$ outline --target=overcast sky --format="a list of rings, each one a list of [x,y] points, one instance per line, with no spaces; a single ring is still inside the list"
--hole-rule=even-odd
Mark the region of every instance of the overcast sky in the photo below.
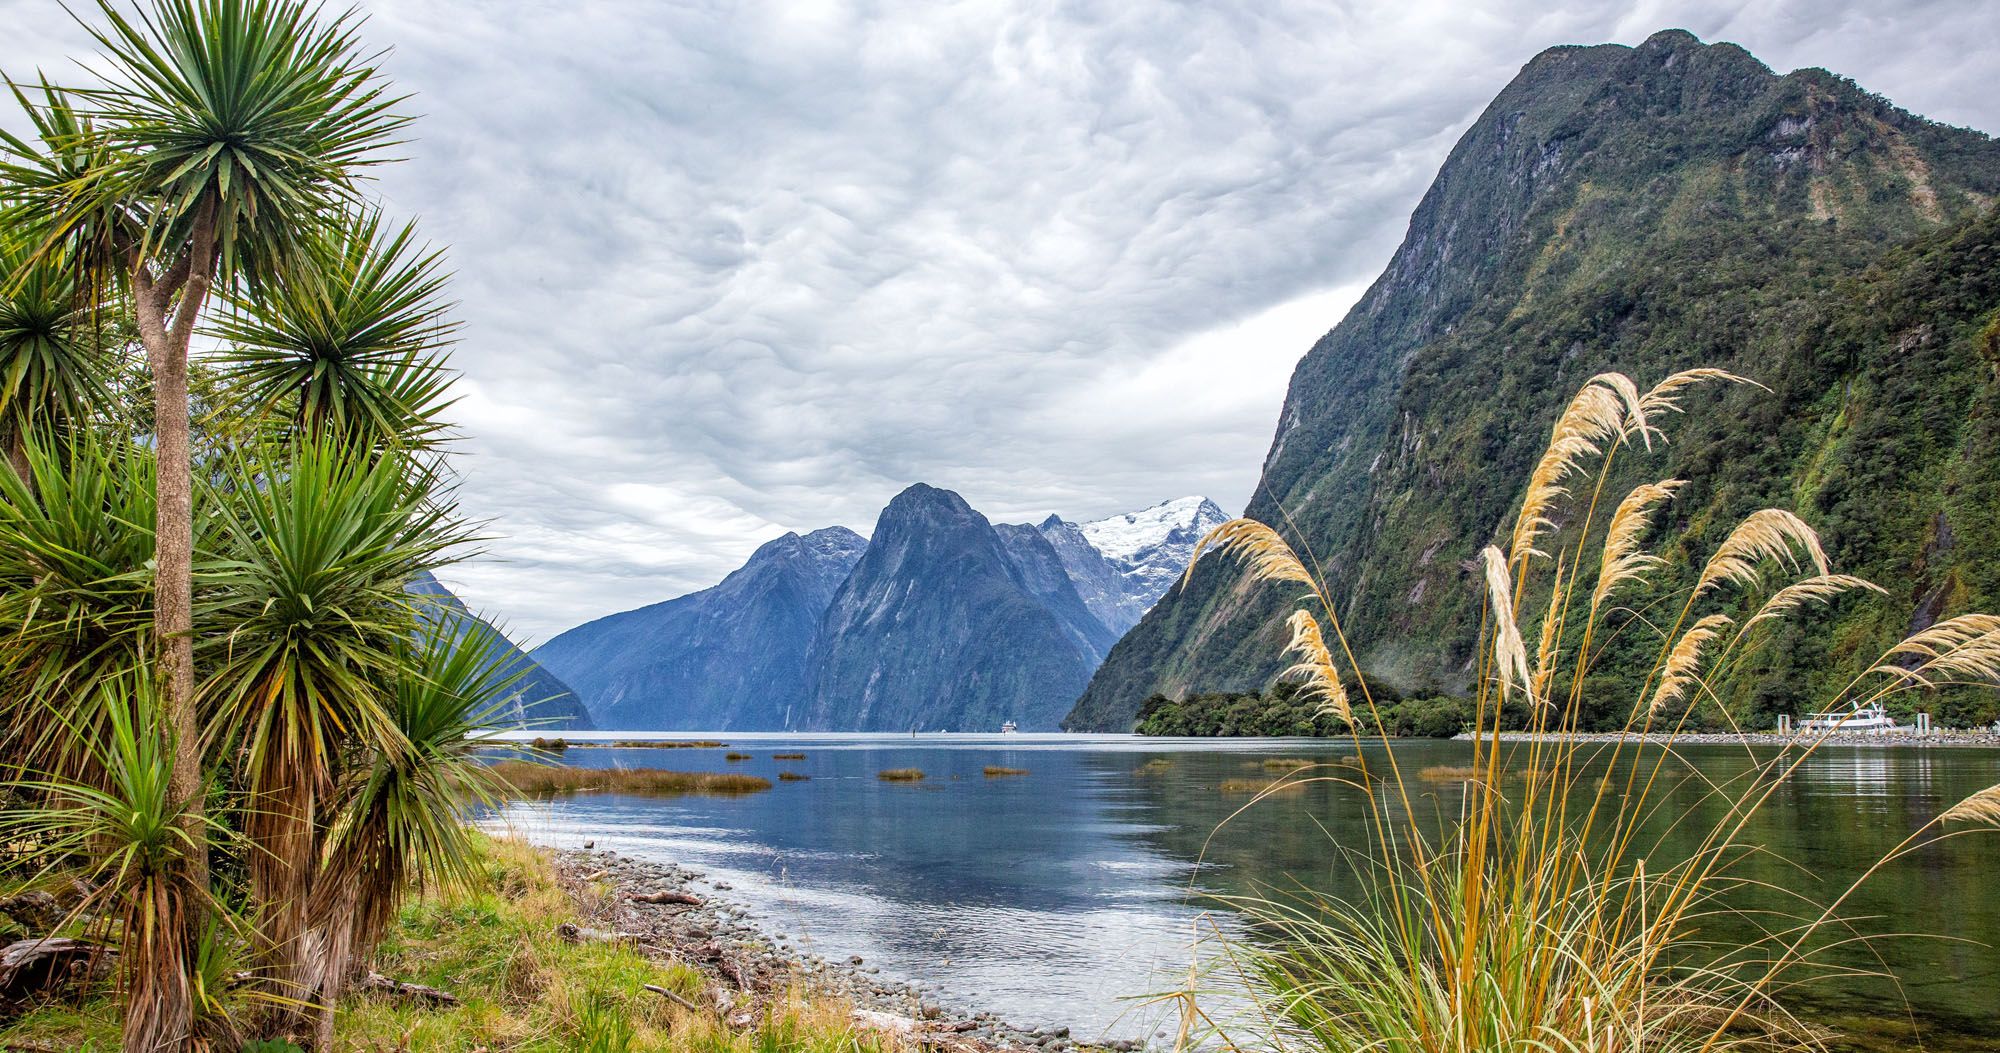
[[[364,0],[369,43],[394,47],[386,68],[422,117],[405,163],[383,172],[380,193],[450,250],[465,329],[459,349],[462,505],[496,534],[486,556],[440,576],[530,644],[586,619],[709,586],[771,536],[841,523],[868,533],[883,502],[915,480],[955,490],[997,521],[1096,517],[1198,492],[1238,511],[1254,486],[1292,365],[1381,269],[1450,144],[1531,55],[1554,43],[1636,42],[1665,26],[1743,44],[1777,70],[1824,65],[1934,120],[2000,130],[2000,5],[1991,0],[1570,3],[1345,3],[933,2],[754,4]],[[55,0],[0,0],[0,70],[68,75],[84,40]]]

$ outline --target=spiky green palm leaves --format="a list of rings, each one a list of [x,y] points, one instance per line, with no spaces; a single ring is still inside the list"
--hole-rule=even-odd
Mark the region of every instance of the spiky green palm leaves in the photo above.
[[[440,434],[450,378],[441,357],[457,326],[448,319],[442,254],[417,241],[413,224],[387,230],[377,209],[358,209],[347,214],[345,222],[306,241],[281,280],[230,297],[231,312],[210,331],[229,346],[223,355],[236,393],[250,413],[286,421],[292,431],[311,435],[333,434],[358,447],[373,449],[429,446]]]
[[[407,672],[392,685],[389,714],[404,748],[374,753],[367,764],[354,766],[344,782],[338,817],[328,834],[323,877],[313,913],[321,925],[326,949],[319,974],[310,979],[318,991],[320,1044],[332,1040],[333,1009],[355,951],[377,944],[410,888],[425,884],[470,885],[475,852],[466,822],[468,808],[491,800],[490,776],[474,755],[478,738],[504,722],[519,672],[508,673],[501,658],[505,641],[484,623],[469,623],[465,630],[432,621],[408,641],[402,656]]]
[[[0,227],[0,438],[17,476],[26,474],[25,448],[29,433],[37,428],[57,428],[90,412],[90,408],[106,401],[107,362],[89,319],[90,298],[74,272],[49,255],[39,254],[31,232]]]
[[[194,261],[195,271],[210,269],[225,283],[260,280],[305,237],[332,219],[340,202],[354,199],[357,170],[376,163],[409,119],[392,112],[401,99],[388,95],[374,65],[380,54],[365,52],[358,38],[359,20],[350,13],[323,19],[320,6],[295,0],[160,0],[135,10],[98,0],[105,25],[89,27],[105,62],[104,84],[74,92],[83,115],[108,152],[89,187],[77,187],[62,215],[64,226],[114,203],[127,203],[142,224],[139,256],[173,266],[200,241],[214,254]]]
[[[361,458],[332,438],[295,442],[270,464],[241,466],[225,480],[217,566],[204,593],[201,622],[227,628],[211,641],[213,670],[206,689],[214,739],[234,762],[245,796],[243,831],[255,849],[246,859],[266,980],[274,994],[303,1001],[322,989],[330,958],[343,957],[313,915],[335,875],[327,868],[328,834],[338,820],[342,784],[351,764],[406,757],[411,746],[395,717],[396,686],[412,673],[406,654],[419,623],[406,584],[417,574],[440,565],[467,534],[455,520],[436,467],[395,456]],[[301,1014],[288,1011],[273,1026],[294,1029]]]
[[[42,800],[34,810],[6,817],[10,835],[39,842],[48,859],[86,859],[88,885],[95,889],[79,910],[109,913],[120,921],[119,961],[126,987],[124,1049],[145,1052],[181,1048],[193,1030],[202,939],[188,921],[207,912],[187,909],[192,902],[207,903],[208,888],[189,880],[188,858],[205,850],[212,831],[201,825],[191,835],[189,819],[195,801],[175,790],[173,759],[182,745],[158,734],[157,698],[151,678],[141,670],[129,670],[96,684],[88,709],[102,721],[89,728],[52,714],[52,723],[65,729],[88,754],[97,782],[85,784],[59,778],[18,783]]]
[[[192,577],[194,516],[188,405],[188,357],[195,326],[213,287],[258,286],[356,197],[355,180],[404,125],[357,36],[358,20],[346,14],[323,19],[319,6],[298,0],[156,0],[138,9],[98,0],[102,24],[88,27],[99,49],[98,85],[71,90],[60,110],[74,119],[74,143],[57,136],[56,153],[90,155],[89,169],[65,184],[46,180],[50,165],[20,159],[10,164],[30,199],[40,201],[44,248],[85,242],[108,250],[79,254],[76,259],[109,268],[129,296],[153,380],[159,499],[155,535],[155,633],[166,718],[183,740],[196,738]],[[199,779],[197,758],[182,754],[178,782],[185,792]]]
[[[135,446],[100,441],[93,431],[81,430],[55,444],[32,441],[25,446],[26,479],[0,471],[0,641],[0,728],[10,763],[86,782],[94,761],[88,751],[104,727],[94,709],[104,683],[142,666],[152,614],[151,577],[146,568],[153,551],[154,479],[151,452]]]

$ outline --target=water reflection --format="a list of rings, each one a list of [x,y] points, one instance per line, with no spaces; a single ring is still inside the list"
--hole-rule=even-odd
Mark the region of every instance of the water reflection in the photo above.
[[[936,980],[950,999],[1029,1024],[1069,1023],[1082,1036],[1134,1037],[1154,1031],[1159,1011],[1136,1011],[1130,997],[1170,988],[1184,977],[1204,896],[1294,887],[1351,892],[1352,874],[1339,849],[1365,845],[1367,800],[1355,787],[1320,781],[1232,816],[1248,797],[1221,792],[1223,779],[1268,776],[1260,761],[1274,756],[1334,760],[1352,748],[1324,742],[1272,741],[1222,743],[1102,737],[796,737],[732,735],[729,741],[754,759],[730,764],[721,750],[571,749],[568,764],[806,773],[812,778],[741,799],[656,799],[595,795],[510,806],[503,818],[532,838],[688,864],[728,882],[768,925],[827,957],[862,956],[892,974]],[[2000,780],[2000,751],[1837,749],[1816,757],[1774,793],[1745,840],[1769,851],[1744,859],[1740,875],[1826,900],[1920,824],[1964,795]],[[2000,995],[2000,904],[1989,892],[2000,854],[1992,840],[1968,838],[1917,853],[1856,894],[1848,913],[1881,918],[1880,931],[1945,931],[1959,940],[1900,940],[1876,946],[1932,1032],[1932,1048],[1988,1048]],[[1720,819],[1726,806],[1709,785],[1754,779],[1762,756],[1726,746],[1683,750],[1700,773],[1670,760],[1644,831],[1669,855]],[[1893,985],[1847,978],[1809,992],[1819,1015],[1887,1035],[1890,1049],[1908,1038]],[[1467,761],[1465,744],[1418,742],[1397,749],[1405,772]],[[1456,815],[1463,787],[1411,779],[1420,813]],[[928,777],[916,784],[881,783],[878,770],[921,767]],[[987,779],[984,765],[1027,768],[1027,777]],[[771,752],[807,752],[803,761],[772,761]]]

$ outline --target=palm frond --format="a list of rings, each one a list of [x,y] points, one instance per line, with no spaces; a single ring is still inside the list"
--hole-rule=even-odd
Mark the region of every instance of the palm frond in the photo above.
[[[382,160],[410,119],[393,112],[403,99],[389,94],[376,69],[381,53],[364,51],[358,36],[360,20],[350,12],[323,18],[320,5],[298,0],[152,0],[149,6],[129,9],[113,0],[97,0],[104,24],[86,26],[102,53],[104,84],[70,91],[80,117],[93,125],[105,151],[96,182],[73,193],[64,216],[94,215],[117,202],[138,202],[144,223],[141,248],[145,255],[173,258],[203,207],[211,208],[222,282],[263,279],[258,262],[283,260],[297,247],[300,236],[331,220],[339,205],[357,200],[357,172]]]
[[[282,412],[299,432],[329,431],[372,448],[422,447],[440,433],[450,377],[438,354],[449,344],[457,325],[448,320],[443,294],[448,279],[441,253],[417,242],[413,224],[387,231],[378,209],[353,209],[335,227],[306,239],[299,254],[282,269],[283,279],[230,295],[228,316],[210,328],[210,334],[228,345],[221,356],[236,396],[251,413]]]

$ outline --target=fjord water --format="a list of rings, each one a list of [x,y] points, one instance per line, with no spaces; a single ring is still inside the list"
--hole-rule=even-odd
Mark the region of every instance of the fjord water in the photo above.
[[[1355,876],[1341,849],[1365,847],[1365,797],[1352,786],[1323,780],[1240,811],[1250,796],[1219,789],[1224,779],[1269,777],[1261,762],[1275,757],[1336,761],[1353,747],[1323,740],[1162,740],[1128,736],[734,735],[717,736],[751,760],[730,763],[724,749],[570,748],[562,762],[581,767],[643,767],[811,776],[752,796],[660,798],[589,794],[512,804],[495,820],[542,844],[595,847],[703,870],[795,946],[840,961],[856,954],[888,976],[933,981],[950,1004],[994,1011],[1017,1025],[1071,1025],[1078,1037],[1139,1038],[1165,1025],[1165,1011],[1136,1000],[1185,982],[1196,936],[1236,926],[1208,896],[1301,889],[1351,893]],[[1832,978],[1797,993],[1810,1018],[1849,1032],[1856,1048],[1904,1048],[1914,1014],[1931,1049],[1989,1049],[2000,1029],[2000,840],[1971,835],[1892,863],[1846,906],[1861,931],[1929,934],[1874,945],[1901,985],[1874,978]],[[1743,840],[1764,850],[1742,861],[1736,874],[1825,902],[1937,811],[2000,779],[2000,750],[1825,748],[1777,791]],[[1672,762],[1648,824],[1653,860],[1682,855],[1722,816],[1723,805],[1688,765],[1717,782],[1745,776],[1752,764],[1741,746],[1683,746],[1684,763]],[[1421,768],[1468,763],[1469,743],[1410,741],[1396,747],[1421,809],[1453,816],[1463,793],[1458,783],[1417,779]],[[878,771],[921,768],[921,783],[881,782]],[[988,764],[1028,770],[1027,776],[984,777]],[[1837,960],[1868,969],[1871,956],[1852,952]],[[1761,903],[1797,913],[1771,893]]]

